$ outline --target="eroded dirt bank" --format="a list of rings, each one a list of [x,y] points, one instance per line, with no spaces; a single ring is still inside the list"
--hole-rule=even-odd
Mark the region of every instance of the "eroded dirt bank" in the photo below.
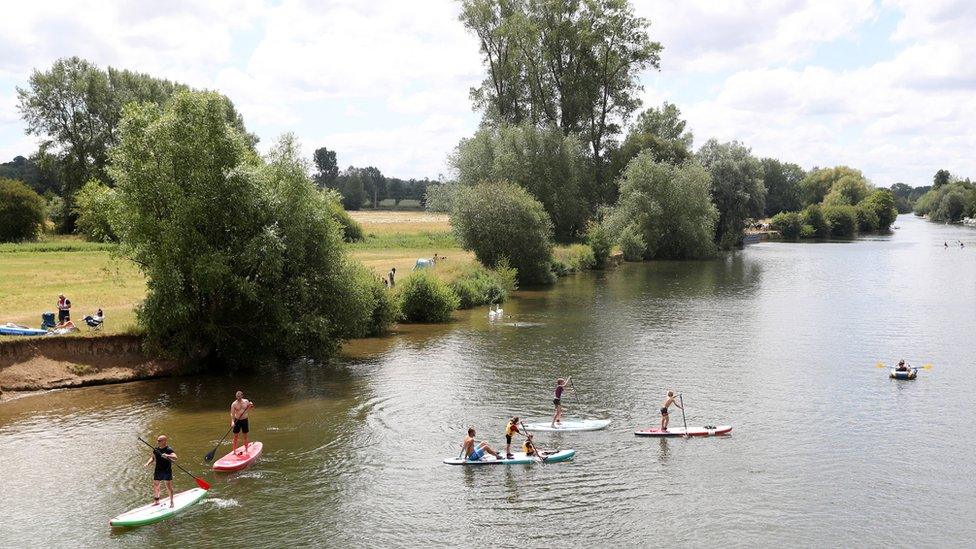
[[[29,338],[0,341],[0,399],[6,400],[20,392],[123,382],[179,374],[179,362],[156,358],[142,352],[140,338],[132,335],[111,335],[96,337],[65,337]]]

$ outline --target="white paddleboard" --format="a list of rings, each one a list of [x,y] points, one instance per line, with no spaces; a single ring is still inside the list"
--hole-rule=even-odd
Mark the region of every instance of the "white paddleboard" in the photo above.
[[[722,426],[707,427],[690,427],[686,430],[684,427],[670,427],[665,431],[661,431],[659,427],[635,431],[635,436],[656,437],[697,436],[707,436],[724,435],[731,432],[733,426],[727,425]]]
[[[114,527],[131,527],[154,523],[174,515],[196,503],[206,495],[207,491],[200,488],[195,488],[174,494],[174,506],[170,508],[170,497],[162,487],[160,500],[158,504],[152,503],[126,512],[110,520],[110,525]]]
[[[542,432],[561,432],[584,431],[592,431],[604,429],[610,424],[610,420],[600,419],[568,419],[558,423],[553,428],[551,422],[527,423],[524,425],[526,430],[530,433],[537,431]]]
[[[484,455],[482,458],[476,461],[472,461],[456,457],[443,459],[443,463],[453,465],[513,465],[539,463],[555,463],[569,460],[576,454],[574,449],[566,449],[547,456],[544,459],[533,456],[528,456],[523,452],[513,452],[513,459],[499,459],[489,454]]]

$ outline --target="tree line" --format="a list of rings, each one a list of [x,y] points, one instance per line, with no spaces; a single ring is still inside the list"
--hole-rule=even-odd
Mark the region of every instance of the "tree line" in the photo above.
[[[344,170],[339,170],[336,152],[321,146],[313,152],[313,160],[316,170],[313,179],[317,185],[337,191],[341,195],[343,207],[347,210],[359,210],[365,205],[378,209],[383,201],[394,200],[393,207],[399,206],[401,200],[416,200],[419,206],[424,206],[427,194],[427,188],[435,183],[429,179],[404,179],[384,176],[378,168],[371,166],[360,168],[350,166]]]

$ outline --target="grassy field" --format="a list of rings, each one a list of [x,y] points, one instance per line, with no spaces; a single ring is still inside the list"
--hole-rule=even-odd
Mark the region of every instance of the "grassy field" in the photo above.
[[[8,322],[36,327],[40,324],[42,311],[56,311],[57,295],[63,292],[72,302],[72,317],[83,333],[87,331],[80,319],[101,307],[106,314],[104,333],[125,333],[135,329],[135,307],[144,298],[145,280],[135,265],[125,259],[113,257],[114,245],[88,242],[69,236],[47,236],[36,242],[21,244],[0,244],[0,324]],[[365,241],[349,245],[349,254],[383,276],[394,266],[401,280],[412,270],[417,258],[430,257],[435,253],[448,259],[438,263],[434,273],[448,281],[475,261],[472,254],[459,249],[451,235],[448,215],[416,211],[364,211],[350,213],[364,227]]]

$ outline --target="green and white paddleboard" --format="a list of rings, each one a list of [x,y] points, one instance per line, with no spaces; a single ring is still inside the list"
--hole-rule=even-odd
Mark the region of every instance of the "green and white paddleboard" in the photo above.
[[[200,488],[193,488],[174,495],[174,504],[171,509],[168,495],[161,494],[160,502],[146,505],[126,512],[110,520],[110,526],[115,527],[134,527],[154,523],[170,517],[193,505],[205,496],[208,492]]]
[[[549,455],[543,459],[532,456],[528,456],[523,452],[513,452],[513,459],[498,459],[489,454],[484,455],[480,460],[472,461],[456,457],[443,459],[443,463],[451,465],[466,465],[470,466],[491,465],[516,465],[538,463],[555,463],[570,460],[577,452],[573,449],[566,449]]]

